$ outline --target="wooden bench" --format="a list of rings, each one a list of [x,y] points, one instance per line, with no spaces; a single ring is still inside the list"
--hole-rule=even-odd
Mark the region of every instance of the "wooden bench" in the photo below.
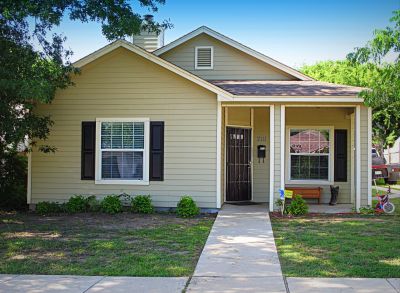
[[[320,204],[320,200],[322,189],[321,187],[287,187],[284,189],[293,191],[293,195],[300,195],[302,198],[307,199],[316,199],[318,200],[318,204]]]

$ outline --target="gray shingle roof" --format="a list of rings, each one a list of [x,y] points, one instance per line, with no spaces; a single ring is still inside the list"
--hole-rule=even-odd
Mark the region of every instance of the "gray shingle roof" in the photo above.
[[[241,96],[354,96],[361,92],[364,88],[329,83],[317,81],[282,81],[260,80],[209,80],[209,82],[229,92],[234,95]]]

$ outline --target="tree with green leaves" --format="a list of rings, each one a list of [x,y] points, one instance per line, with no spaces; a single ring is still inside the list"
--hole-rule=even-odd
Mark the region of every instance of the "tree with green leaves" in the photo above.
[[[129,0],[119,0],[115,1],[103,0],[17,0],[1,0],[0,5],[0,175],[0,196],[14,196],[11,194],[7,195],[7,188],[13,184],[7,177],[11,178],[9,165],[15,162],[13,156],[22,142],[29,140],[33,146],[39,141],[45,140],[49,133],[52,122],[50,116],[41,116],[35,113],[35,107],[41,103],[51,103],[57,90],[71,86],[71,75],[78,72],[70,62],[71,51],[64,49],[65,36],[51,32],[54,28],[60,26],[62,19],[66,17],[73,21],[87,22],[92,21],[100,23],[104,36],[110,41],[138,34],[142,28],[155,31],[172,26],[168,21],[158,23],[141,15],[134,11]],[[163,5],[166,0],[137,0],[137,5],[151,12],[156,12],[159,5]],[[37,145],[39,150],[46,152],[53,151],[53,146]]]
[[[383,29],[374,31],[374,38],[363,47],[357,48],[347,56],[347,60],[339,61],[325,61],[309,66],[303,66],[302,72],[318,80],[348,85],[365,87],[368,88],[360,93],[367,106],[373,107],[373,143],[381,149],[391,147],[396,140],[400,135],[400,9],[393,12],[394,16],[390,19],[394,26]],[[394,54],[394,62],[388,62],[387,59]]]
[[[65,88],[71,85],[71,74],[76,72],[69,60],[72,52],[64,49],[63,44],[65,40],[64,36],[53,33],[49,36],[52,29],[60,25],[63,17],[69,17],[70,20],[84,22],[95,21],[101,24],[103,34],[110,41],[139,33],[143,23],[143,16],[135,12],[128,0],[109,1],[105,0],[92,1],[88,0],[66,0],[62,1],[52,0],[2,0],[0,4],[0,156],[6,152],[15,151],[19,143],[28,138],[33,144],[38,140],[43,140],[48,136],[52,122],[50,117],[36,115],[34,109],[38,103],[50,103],[54,98],[56,90]],[[137,4],[148,9],[154,13],[159,5],[165,4],[165,0],[138,0]],[[149,29],[158,30],[162,27],[171,26],[168,22],[157,23],[150,19],[146,24]],[[43,151],[50,151],[49,147],[43,145],[38,147]]]

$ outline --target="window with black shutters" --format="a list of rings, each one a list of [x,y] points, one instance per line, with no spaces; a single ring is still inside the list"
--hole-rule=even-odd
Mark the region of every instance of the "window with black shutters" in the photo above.
[[[101,184],[141,184],[147,185],[149,180],[149,126],[150,122],[148,118],[97,118],[97,125],[98,128],[96,146],[97,145],[96,183]]]

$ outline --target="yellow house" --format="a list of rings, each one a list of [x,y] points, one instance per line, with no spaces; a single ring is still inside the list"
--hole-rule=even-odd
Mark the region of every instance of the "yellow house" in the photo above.
[[[51,116],[54,123],[47,142],[58,149],[53,155],[34,151],[30,154],[27,202],[32,205],[42,201],[65,201],[74,194],[95,195],[100,197],[110,194],[150,194],[156,207],[174,207],[182,195],[191,195],[202,208],[219,208],[226,202],[244,201],[267,202],[272,211],[280,189],[295,188],[319,189],[321,203],[330,202],[330,185],[340,186],[338,203],[352,203],[357,208],[371,204],[371,109],[363,105],[363,100],[358,95],[362,88],[319,82],[287,66],[206,27],[201,27],[167,45],[150,52],[149,48],[162,43],[158,40],[149,47],[146,38],[134,38],[133,43],[121,40],[110,44],[73,64],[81,69],[81,74],[72,77],[75,85],[58,92],[53,102],[38,106],[38,113]]]

